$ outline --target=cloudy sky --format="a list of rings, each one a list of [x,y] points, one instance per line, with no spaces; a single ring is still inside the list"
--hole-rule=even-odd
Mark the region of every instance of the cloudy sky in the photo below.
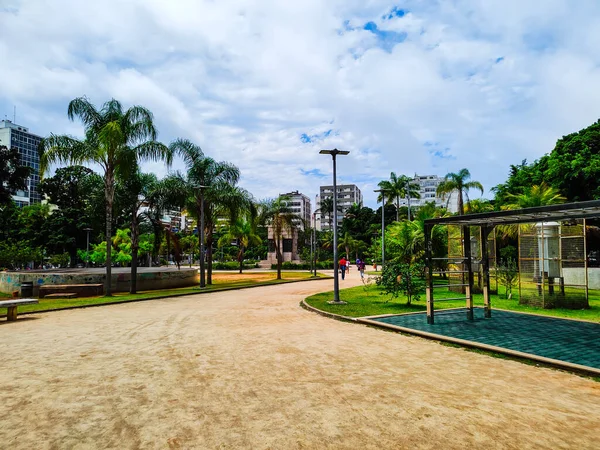
[[[98,3],[72,0],[0,0],[0,115],[12,119],[15,104],[18,123],[43,136],[51,132],[81,135],[80,124],[67,121],[66,112],[68,101],[83,94],[98,106],[114,96],[128,106],[139,103],[153,110],[162,142],[185,137],[199,144],[209,156],[236,163],[242,170],[242,185],[260,199],[297,189],[313,198],[321,184],[331,184],[331,159],[318,154],[318,149],[335,147],[352,152],[338,161],[338,182],[356,183],[363,192],[367,206],[375,206],[374,187],[391,173],[441,175],[467,167],[486,190],[506,179],[510,164],[533,160],[550,151],[558,138],[600,119],[600,0],[410,0],[397,2],[380,0],[305,0],[293,2],[270,0],[107,0]],[[150,164],[145,168],[165,175],[166,168]]]

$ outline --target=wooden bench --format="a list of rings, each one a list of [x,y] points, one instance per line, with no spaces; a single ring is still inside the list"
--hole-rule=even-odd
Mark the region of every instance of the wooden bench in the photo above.
[[[0,301],[0,308],[7,308],[7,321],[15,321],[17,318],[17,307],[22,305],[37,304],[39,303],[37,299],[33,299],[29,298],[30,299],[19,299],[3,301]]]
[[[39,298],[43,298],[50,294],[54,294],[75,293],[77,297],[82,297],[101,296],[104,292],[104,284],[80,284],[58,285],[48,284],[48,285],[39,285]]]
[[[59,299],[66,298],[77,298],[77,294],[75,293],[74,293],[67,292],[63,293],[45,294],[44,298],[46,299],[59,298]]]

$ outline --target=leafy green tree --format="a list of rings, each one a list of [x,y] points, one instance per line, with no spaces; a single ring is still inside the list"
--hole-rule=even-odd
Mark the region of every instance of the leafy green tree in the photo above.
[[[406,296],[407,301],[406,304],[411,306],[412,300],[418,301],[425,292],[425,282],[423,278],[424,266],[422,263],[405,263],[400,260],[396,260],[386,264],[382,271],[382,276],[377,279],[377,284],[382,287],[385,294],[391,295],[391,298],[397,298],[402,294]]]
[[[31,168],[21,164],[21,156],[16,148],[9,149],[5,146],[0,146],[0,206],[12,202],[12,195],[18,190],[24,190],[27,186],[27,180],[32,172]]]
[[[418,184],[413,182],[413,179],[404,175],[397,176],[394,172],[391,172],[389,180],[384,180],[378,183],[379,188],[385,191],[386,202],[389,204],[395,204],[396,208],[396,221],[399,221],[400,202],[400,198],[410,197],[420,199],[420,189]],[[383,198],[382,193],[379,193],[377,201],[381,202]],[[408,220],[411,219],[409,210],[408,215]]]
[[[352,237],[349,232],[345,232],[338,243],[338,250],[345,250],[347,260],[350,260],[351,251],[355,249],[359,245],[357,240]]]
[[[67,135],[51,135],[40,143],[40,171],[43,175],[51,164],[96,164],[102,168],[105,192],[106,220],[106,295],[111,296],[111,247],[113,203],[117,178],[126,179],[137,167],[137,163],[142,160],[163,160],[170,165],[173,153],[164,145],[156,141],[157,132],[154,123],[152,113],[144,107],[134,106],[125,111],[119,101],[113,99],[107,102],[98,110],[87,98],[81,97],[70,101],[68,109],[68,116],[70,120],[80,119],[85,129],[85,138],[81,140]]]
[[[458,197],[458,215],[464,215],[464,205],[463,194],[469,201],[468,194],[469,189],[477,189],[483,194],[484,189],[480,182],[476,181],[468,181],[471,176],[469,170],[465,168],[456,173],[449,173],[445,176],[445,180],[440,183],[437,188],[437,194],[441,196],[450,195],[454,192],[456,192]]]
[[[70,166],[57,169],[54,175],[41,181],[40,186],[40,193],[45,196],[51,204],[57,206],[51,213],[44,225],[45,234],[50,252],[65,251],[69,253],[72,267],[76,262],[77,258],[77,249],[86,246],[87,234],[84,228],[92,228],[90,235],[91,239],[101,233],[105,216],[102,210],[103,196],[103,185],[102,178],[90,169],[83,166]]]
[[[230,225],[228,232],[221,237],[218,242],[219,247],[231,243],[231,241],[236,240],[237,241],[238,249],[237,259],[239,263],[239,273],[242,273],[243,268],[244,254],[246,250],[250,245],[254,244],[259,245],[262,241],[256,233],[256,225],[250,220],[238,219],[237,221]]]
[[[295,225],[297,216],[292,213],[291,209],[288,205],[289,201],[289,197],[281,196],[273,200],[267,200],[260,205],[260,215],[262,222],[271,226],[273,231],[273,241],[276,253],[277,263],[277,279],[281,279],[281,266],[283,262],[282,245],[283,234],[285,230],[292,231]]]
[[[497,274],[500,284],[504,285],[506,289],[505,292],[505,299],[512,299],[512,289],[517,281],[519,272],[517,265],[514,259],[508,259],[503,261],[502,261],[498,268]]]

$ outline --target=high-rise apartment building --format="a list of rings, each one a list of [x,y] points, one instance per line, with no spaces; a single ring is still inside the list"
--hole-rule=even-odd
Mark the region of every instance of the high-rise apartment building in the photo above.
[[[292,191],[292,192],[280,195],[290,198],[287,204],[291,211],[293,213],[298,216],[301,220],[299,224],[299,229],[304,229],[305,225],[310,227],[311,221],[311,205],[310,198],[303,194],[298,191]]]
[[[411,183],[417,184],[419,187],[420,198],[418,199],[411,196],[410,201],[411,208],[413,207],[417,208],[426,203],[433,201],[438,206],[447,207],[449,211],[453,213],[457,211],[457,203],[455,194],[443,197],[438,196],[436,192],[438,185],[444,181],[445,179],[436,175],[417,175],[416,173]],[[408,199],[402,197],[399,202],[400,206],[408,206]]]
[[[34,170],[28,180],[26,189],[16,192],[13,198],[17,205],[22,206],[40,202],[41,198],[38,190],[40,178],[39,169],[39,164],[40,160],[38,151],[38,147],[42,138],[29,132],[28,128],[16,124],[9,120],[2,120],[0,123],[0,144],[10,148],[17,148],[21,157],[21,164],[30,167]]]
[[[337,204],[338,208],[337,215],[337,222],[341,223],[348,209],[355,203],[362,206],[363,202],[362,194],[359,188],[353,184],[348,184],[344,185],[337,185]],[[330,230],[330,218],[327,212],[321,211],[321,201],[327,198],[333,198],[333,185],[320,187],[320,193],[317,200],[317,208],[319,212],[317,214],[317,229],[324,230]]]

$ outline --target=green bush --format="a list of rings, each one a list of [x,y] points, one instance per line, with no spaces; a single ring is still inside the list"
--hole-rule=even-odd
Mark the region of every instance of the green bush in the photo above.
[[[287,261],[282,263],[282,270],[311,270],[311,262],[299,263],[294,263]],[[317,263],[317,270],[333,270],[333,261],[321,261]],[[276,270],[277,268],[277,264],[272,264],[271,269]]]
[[[213,262],[212,266],[214,270],[239,270],[239,262],[233,261],[228,261],[226,262]],[[243,269],[249,269],[258,267],[258,263],[249,261],[250,262],[244,262]]]

